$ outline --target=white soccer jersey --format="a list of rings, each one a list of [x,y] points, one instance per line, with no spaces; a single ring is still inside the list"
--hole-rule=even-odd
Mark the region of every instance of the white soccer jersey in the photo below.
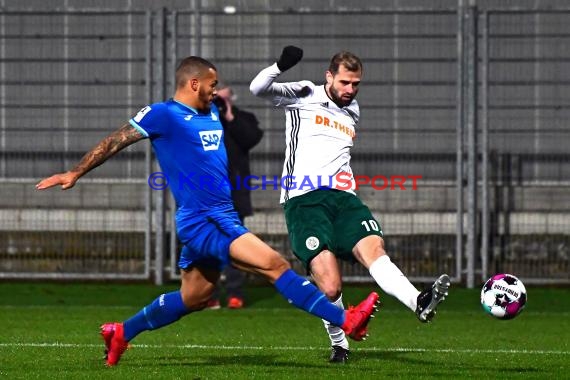
[[[306,193],[322,186],[335,188],[353,193],[354,181],[350,161],[350,152],[355,136],[355,131],[359,118],[359,105],[354,99],[349,106],[340,108],[329,98],[323,85],[317,86],[309,81],[282,83],[274,83],[275,78],[282,73],[275,63],[260,72],[251,82],[250,89],[253,94],[270,100],[274,106],[283,107],[286,113],[286,158],[283,166],[280,203],[284,203],[289,199]]]

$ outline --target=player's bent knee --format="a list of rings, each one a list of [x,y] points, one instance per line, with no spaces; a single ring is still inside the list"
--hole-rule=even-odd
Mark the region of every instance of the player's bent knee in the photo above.
[[[204,284],[190,283],[192,284],[187,284],[181,288],[181,297],[183,302],[187,309],[194,311],[202,310],[207,307],[207,304],[213,293],[214,285],[210,284]]]
[[[374,235],[370,235],[360,240],[353,249],[353,253],[356,259],[367,268],[376,260],[381,257],[387,254],[384,248],[384,241],[381,237]]]
[[[280,255],[277,255],[271,260],[270,265],[270,270],[284,272],[289,269],[291,268],[290,264],[285,258]]]
[[[335,302],[339,298],[342,293],[342,284],[340,278],[336,278],[319,276],[315,276],[313,272],[313,278],[317,286],[322,293],[330,300]]]
[[[184,294],[182,297],[184,305],[185,305],[187,309],[194,311],[198,311],[206,308],[208,303],[209,297],[184,296]]]
[[[282,274],[291,268],[291,267],[288,261],[280,255],[277,255],[273,258],[272,258],[267,269],[266,273],[264,273],[268,280],[272,282],[276,281]]]

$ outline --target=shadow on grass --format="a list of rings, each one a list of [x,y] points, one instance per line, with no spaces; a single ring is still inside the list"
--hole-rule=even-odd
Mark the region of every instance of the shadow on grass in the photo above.
[[[300,362],[281,360],[276,355],[258,354],[240,354],[242,355],[222,356],[207,355],[193,356],[183,356],[173,355],[157,356],[151,361],[139,362],[138,365],[142,367],[150,367],[189,366],[194,367],[198,366],[217,367],[229,367],[234,366],[238,367],[245,366],[265,366],[289,368],[293,366],[297,368],[316,369],[323,369],[323,363],[311,364]]]
[[[375,351],[371,352],[356,352],[352,353],[351,358],[351,362],[363,362],[368,360],[383,361],[388,361],[397,362],[405,364],[416,365],[427,365],[433,363],[430,361],[417,358],[417,353],[412,354],[414,357],[408,353],[404,352],[382,351]]]
[[[139,357],[131,357],[123,361],[118,365],[124,371],[141,370],[146,371],[158,368],[166,369],[189,368],[201,372],[211,370],[213,375],[221,371],[241,379],[255,367],[257,371],[274,370],[280,371],[295,368],[297,375],[301,378],[308,373],[319,373],[323,376],[330,371],[334,371],[335,377],[344,378],[350,374],[350,378],[369,378],[386,377],[403,378],[483,378],[488,375],[490,368],[482,364],[459,362],[448,358],[444,361],[431,359],[427,356],[419,358],[417,353],[380,351],[370,352],[353,352],[348,365],[328,364],[328,349],[314,356],[314,361],[306,357],[297,361],[293,356],[288,360],[283,358],[282,354],[273,355],[261,352],[250,354],[217,355],[212,353],[182,354],[174,352],[153,356],[144,355]],[[496,363],[493,372],[500,377],[518,375],[529,375],[533,378],[549,378],[551,374],[539,368],[533,367],[515,366],[509,367],[507,363]],[[97,366],[103,367],[101,360]]]
[[[430,370],[429,375],[422,371],[414,371],[413,368],[433,368],[440,360],[433,360],[427,357],[425,359],[417,357],[419,353],[405,352],[381,351],[375,351],[373,352],[360,352],[356,355],[351,355],[351,362],[357,362],[361,363],[374,360],[380,362],[385,362],[390,361],[395,364],[400,365],[409,366],[405,376],[416,374],[419,377],[431,376],[436,377],[465,376],[466,375],[478,377],[477,373],[482,376],[489,373],[489,366],[486,366],[449,360],[445,363],[442,363],[438,370]],[[535,374],[544,373],[545,376],[549,374],[542,369],[530,366],[526,367],[517,366],[509,367],[507,363],[502,363],[492,370],[496,373],[505,375],[520,374]],[[423,355],[429,355],[428,352]],[[397,375],[396,371],[393,375]]]

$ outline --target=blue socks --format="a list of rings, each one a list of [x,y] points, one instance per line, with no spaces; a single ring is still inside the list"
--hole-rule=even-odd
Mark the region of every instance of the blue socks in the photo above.
[[[344,310],[332,304],[320,290],[309,281],[289,269],[275,282],[275,286],[280,294],[295,306],[328,321],[333,325],[342,326],[345,319]],[[132,317],[124,322],[124,340],[129,341],[143,331],[152,330],[168,325],[178,320],[183,316],[191,312],[183,303],[180,291],[163,294]]]
[[[289,269],[282,274],[274,284],[280,294],[295,306],[323,319],[327,320],[332,324],[341,327],[345,319],[344,310],[332,304],[320,290],[309,281],[295,273],[293,270]]]
[[[150,304],[145,307],[135,315],[124,322],[124,337],[128,342],[141,332],[148,330],[153,330],[170,324],[178,320],[183,316],[190,313],[190,312],[183,303],[180,291],[173,292],[161,295]]]

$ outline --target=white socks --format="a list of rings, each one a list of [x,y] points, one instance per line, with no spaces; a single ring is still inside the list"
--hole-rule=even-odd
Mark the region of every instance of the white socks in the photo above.
[[[345,349],[349,349],[349,344],[346,338],[344,331],[340,327],[332,325],[327,321],[323,319],[324,326],[328,333],[331,341],[331,346],[340,346]],[[342,293],[335,302],[330,301],[335,305],[339,307],[345,309],[342,300]]]
[[[379,258],[370,265],[369,272],[383,291],[388,294],[395,297],[414,312],[417,306],[417,297],[420,292],[411,284],[407,278],[395,264],[390,260],[389,256],[385,255]],[[323,320],[324,325],[329,335],[331,342],[331,346],[340,346],[349,350],[349,344],[346,338],[344,331],[339,327],[332,325],[327,321]],[[344,308],[341,294],[337,300],[332,303],[339,307]]]
[[[394,296],[410,309],[415,312],[417,305],[417,297],[420,292],[411,284],[407,278],[395,264],[391,262],[390,258],[386,255],[383,255],[371,264],[369,270],[370,273],[382,290],[388,294]]]

